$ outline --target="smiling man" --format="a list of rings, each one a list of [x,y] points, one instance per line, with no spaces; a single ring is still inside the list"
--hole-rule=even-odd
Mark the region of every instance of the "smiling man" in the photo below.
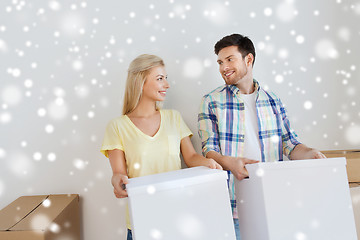
[[[256,54],[252,41],[247,37],[237,34],[233,34],[223,38],[215,44],[215,52],[218,57],[219,72],[226,83],[203,97],[198,117],[199,135],[202,141],[202,149],[204,155],[217,161],[229,173],[229,190],[237,239],[240,239],[239,229],[238,225],[234,187],[234,176],[240,180],[248,176],[244,165],[259,162],[269,162],[282,161],[285,154],[290,160],[301,159],[326,158],[323,154],[317,150],[308,147],[300,142],[296,134],[291,128],[286,112],[281,101],[274,93],[265,91],[253,77],[253,68]]]

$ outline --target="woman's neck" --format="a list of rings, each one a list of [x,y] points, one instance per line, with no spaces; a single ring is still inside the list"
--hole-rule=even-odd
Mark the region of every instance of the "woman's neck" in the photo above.
[[[136,117],[147,118],[152,116],[157,113],[156,106],[156,102],[150,101],[145,101],[140,99],[139,103],[138,104],[134,110],[131,113],[127,114],[130,117]]]

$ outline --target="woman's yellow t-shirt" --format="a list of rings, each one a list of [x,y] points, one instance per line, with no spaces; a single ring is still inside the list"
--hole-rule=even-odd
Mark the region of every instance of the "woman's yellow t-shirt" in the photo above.
[[[154,174],[181,169],[180,148],[180,143],[181,139],[188,136],[192,136],[192,133],[183,120],[179,112],[174,110],[160,110],[161,121],[159,129],[153,137],[145,134],[135,126],[128,116],[124,115],[114,119],[109,122],[106,129],[101,151],[108,158],[107,150],[111,150],[118,149],[123,151],[125,155],[128,177],[131,178]],[[129,219],[127,215],[127,227],[130,228]]]

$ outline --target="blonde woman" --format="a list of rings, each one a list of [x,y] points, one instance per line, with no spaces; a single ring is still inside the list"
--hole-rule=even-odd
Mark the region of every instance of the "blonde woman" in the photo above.
[[[160,109],[159,103],[164,102],[169,85],[163,60],[157,56],[153,55],[143,54],[134,59],[129,66],[124,98],[123,111],[123,115],[110,121],[106,129],[105,135],[101,151],[109,160],[113,172],[112,181],[115,196],[119,198],[127,197],[127,192],[122,186],[128,182],[128,178],[132,178],[142,176],[181,169],[180,152],[182,155],[185,163],[188,167],[201,166],[206,166],[210,168],[223,169],[216,161],[204,157],[196,153],[190,139],[192,134],[179,113],[174,110],[164,110]],[[127,215],[128,239],[132,239],[128,214]]]

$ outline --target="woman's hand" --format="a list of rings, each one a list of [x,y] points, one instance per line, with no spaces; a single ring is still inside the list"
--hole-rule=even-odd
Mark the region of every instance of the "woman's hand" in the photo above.
[[[213,159],[211,158],[206,158],[206,160],[208,160],[206,165],[205,166],[210,168],[213,169],[218,169],[223,170],[222,166]]]
[[[114,188],[114,193],[117,198],[123,198],[128,197],[128,195],[125,186],[128,182],[128,178],[126,175],[118,173],[114,174],[113,175],[111,181],[112,184]]]

